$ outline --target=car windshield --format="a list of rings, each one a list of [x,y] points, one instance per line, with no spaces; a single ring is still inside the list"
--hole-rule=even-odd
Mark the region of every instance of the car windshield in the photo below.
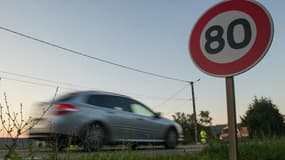
[[[141,115],[150,117],[154,117],[155,114],[147,108],[139,104],[131,104],[131,108],[134,113]]]

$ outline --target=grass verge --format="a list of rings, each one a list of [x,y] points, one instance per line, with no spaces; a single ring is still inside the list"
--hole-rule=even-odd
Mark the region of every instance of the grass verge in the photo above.
[[[167,154],[156,154],[155,151],[151,154],[140,152],[136,152],[129,150],[118,151],[112,152],[98,152],[90,153],[74,157],[70,153],[66,153],[64,156],[58,157],[48,157],[43,159],[50,160],[56,159],[67,160],[71,160],[75,159],[82,160],[229,160],[228,144],[224,143],[216,142],[212,142],[200,152],[191,153],[187,152],[183,153]],[[285,138],[275,138],[273,139],[252,140],[245,142],[239,144],[239,160],[285,160]]]

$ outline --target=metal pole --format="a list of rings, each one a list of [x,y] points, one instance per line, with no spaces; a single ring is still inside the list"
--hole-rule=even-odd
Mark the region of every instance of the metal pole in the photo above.
[[[194,82],[192,81],[190,82],[192,94],[193,111],[194,117],[194,123],[195,137],[195,142],[198,143],[198,136],[197,125],[196,112],[195,101],[194,88],[194,84],[193,86]]]
[[[234,83],[234,79],[231,75],[231,77],[226,77],[226,85],[227,103],[228,120],[229,134],[229,143],[230,141],[229,148],[230,146],[229,151],[230,160],[238,160],[238,149],[237,134],[236,117],[235,94]]]

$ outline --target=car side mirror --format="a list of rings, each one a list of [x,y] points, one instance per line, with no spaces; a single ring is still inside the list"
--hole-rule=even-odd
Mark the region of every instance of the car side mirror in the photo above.
[[[161,118],[161,112],[157,112],[157,114],[156,112],[154,117],[157,118]]]

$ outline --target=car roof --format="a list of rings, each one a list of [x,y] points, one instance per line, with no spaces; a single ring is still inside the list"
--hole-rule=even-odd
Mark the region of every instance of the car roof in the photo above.
[[[84,96],[93,95],[91,94],[96,95],[106,95],[117,96],[130,99],[135,101],[143,105],[149,109],[150,110],[154,112],[153,110],[143,103],[135,99],[128,96],[116,93],[104,91],[96,90],[88,90],[84,91],[79,91],[71,92],[64,95],[66,95],[75,94],[79,96]]]
[[[121,97],[133,99],[134,98],[132,98],[128,96],[116,93],[104,91],[96,90],[89,90],[85,91],[80,91],[74,92],[72,93],[79,94],[88,95],[92,94],[101,95],[106,95],[119,96]]]

